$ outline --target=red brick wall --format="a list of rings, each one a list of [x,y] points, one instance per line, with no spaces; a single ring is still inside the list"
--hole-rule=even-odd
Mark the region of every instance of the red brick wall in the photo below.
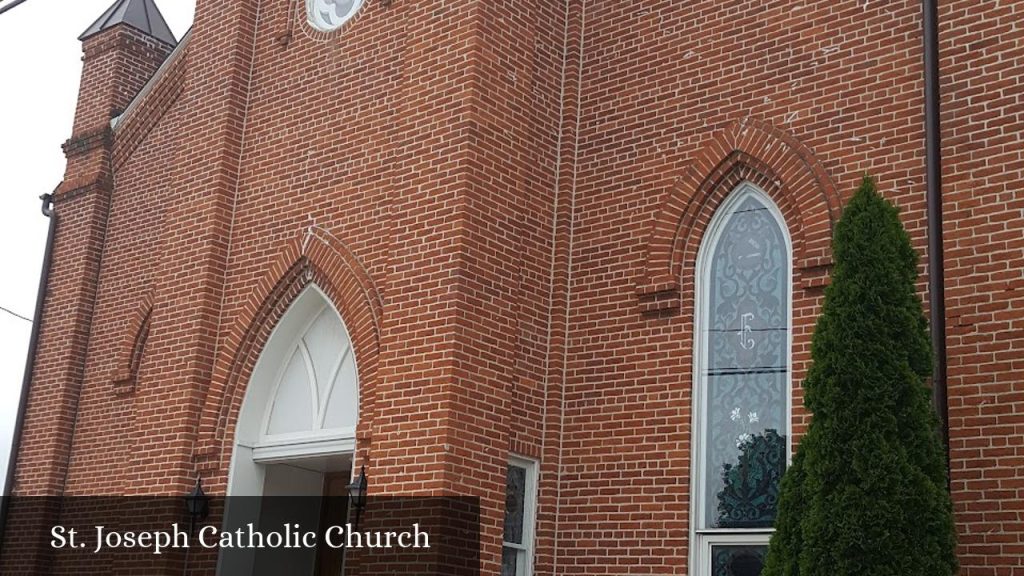
[[[110,163],[113,141],[110,126],[111,116],[123,110],[170,51],[171,47],[123,24],[86,39],[83,44],[83,68],[79,102],[71,136],[63,147],[68,160],[65,178],[54,194],[54,210],[57,218],[54,251],[40,331],[40,342],[35,364],[13,488],[17,494],[29,496],[51,496],[74,490],[69,480],[79,468],[74,445],[86,443],[91,448],[107,451],[119,448],[117,435],[119,419],[115,416],[104,422],[99,434],[82,435],[83,412],[82,392],[90,390],[88,376],[97,362],[94,335],[110,328],[96,313],[100,295],[107,291],[107,282],[101,278],[102,264],[107,255],[106,238],[121,231],[110,229],[114,178]],[[33,523],[40,517],[11,515],[4,542],[14,546],[19,539],[45,532],[45,528]],[[45,554],[31,561],[41,573],[49,560]],[[101,485],[89,488],[101,493],[105,488]]]
[[[113,171],[113,194],[57,200],[62,226],[77,233],[59,237],[16,489],[21,493],[184,493],[198,472],[212,493],[225,492],[234,426],[248,376],[276,320],[306,281],[320,284],[341,311],[355,342],[362,396],[357,462],[367,462],[373,493],[469,493],[482,497],[484,573],[498,572],[505,464],[510,451],[542,460],[536,550],[537,574],[688,573],[693,271],[696,251],[715,206],[742,178],[758,182],[782,208],[794,240],[794,376],[796,404],[828,268],[829,228],[864,171],[877,176],[883,193],[903,208],[903,219],[921,252],[925,246],[922,73],[919,2],[584,1],[537,2],[371,0],[340,32],[325,34],[306,27],[301,2],[226,3],[202,0],[188,46],[96,157],[69,161],[67,183]],[[1024,204],[1019,149],[1020,34],[1012,28],[1019,1],[978,9],[965,1],[941,7],[953,481],[964,575],[1022,574],[1022,391],[1021,374]],[[76,126],[100,126],[115,105],[97,99],[122,81],[120,74],[95,75],[87,65]],[[120,385],[145,318],[151,330],[134,385]],[[793,427],[799,434],[807,417],[797,408]],[[136,72],[122,91],[142,87]]]
[[[124,110],[170,51],[172,47],[124,23],[89,37],[83,41],[83,71],[75,117],[73,131],[75,135],[105,127],[111,118]]]
[[[820,231],[827,232],[834,189],[848,196],[865,170],[877,176],[886,195],[907,209],[905,223],[923,248],[923,126],[921,94],[919,2],[759,3],[737,2],[635,3],[587,2],[583,16],[583,61],[574,236],[563,462],[565,469],[559,531],[569,534],[556,573],[591,574],[600,566],[622,566],[621,572],[686,574],[688,560],[694,268],[696,251],[713,210],[739,175],[761,184],[783,210],[795,244],[793,369],[799,407],[799,382],[806,370],[813,322],[820,305],[822,265],[828,262]],[[627,502],[613,497],[624,482],[638,493]],[[799,434],[804,418],[798,407],[794,427]],[[673,242],[666,229],[684,240]]]
[[[960,533],[960,557],[965,573],[983,575],[1024,574],[1024,333],[1024,160],[1021,155],[1024,118],[1022,104],[1024,33],[1016,23],[1023,5],[1019,2],[998,2],[983,6],[963,1],[940,4],[943,138],[945,211],[945,245],[952,473],[955,511]]]

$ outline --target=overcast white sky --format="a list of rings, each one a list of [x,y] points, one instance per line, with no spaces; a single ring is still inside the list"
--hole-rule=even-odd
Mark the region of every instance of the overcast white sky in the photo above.
[[[0,306],[26,317],[33,316],[48,223],[40,211],[39,195],[53,190],[62,180],[65,162],[60,145],[70,136],[81,71],[81,44],[76,38],[116,0],[29,0],[0,16],[0,269],[5,270],[6,278],[0,282]],[[4,482],[14,421],[17,409],[31,326],[29,322],[0,311],[0,484]],[[195,0],[156,0],[173,32],[180,39],[192,22]],[[0,0],[0,6],[9,5],[11,0]]]

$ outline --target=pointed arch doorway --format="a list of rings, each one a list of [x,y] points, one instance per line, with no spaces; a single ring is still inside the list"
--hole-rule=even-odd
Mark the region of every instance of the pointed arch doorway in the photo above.
[[[359,404],[359,380],[352,340],[341,316],[320,288],[312,283],[301,292],[276,325],[254,367],[237,419],[228,482],[228,496],[262,498],[232,498],[226,511],[225,528],[241,527],[251,522],[260,526],[281,526],[285,516],[294,521],[298,505],[304,525],[315,525],[330,518],[332,524],[344,520],[347,510],[328,509],[339,499],[320,499],[325,496],[347,497],[346,489],[352,475]],[[302,549],[292,554],[269,554],[256,550],[237,550],[221,554],[219,574],[280,574],[341,575],[341,555]],[[277,497],[306,497],[287,499]]]

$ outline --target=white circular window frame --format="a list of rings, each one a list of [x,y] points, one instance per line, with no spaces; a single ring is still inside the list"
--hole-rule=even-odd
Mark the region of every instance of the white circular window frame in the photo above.
[[[342,28],[354,18],[369,0],[354,0],[352,7],[347,14],[345,14],[337,24],[329,26],[320,23],[314,15],[314,7],[318,0],[305,0],[305,11],[307,24],[316,31],[327,33],[334,32]]]

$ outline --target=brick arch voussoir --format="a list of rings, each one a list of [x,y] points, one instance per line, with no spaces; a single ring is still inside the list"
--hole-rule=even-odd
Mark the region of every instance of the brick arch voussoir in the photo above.
[[[695,263],[700,242],[715,210],[734,188],[744,181],[750,181],[762,188],[780,208],[789,228],[794,250],[794,264],[800,283],[809,286],[822,282],[831,260],[830,244],[832,228],[841,211],[840,197],[835,186],[824,167],[811,150],[791,135],[764,122],[749,119],[733,123],[713,136],[692,159],[667,194],[649,232],[644,276],[638,285],[637,292],[643,312],[659,312],[679,307],[688,282],[684,271]]]
[[[142,332],[147,329],[152,317],[154,305],[154,296],[151,288],[143,293],[137,304],[133,313],[127,318],[123,332],[115,354],[115,364],[110,376],[110,380],[116,394],[128,394],[134,391],[134,375],[131,371],[137,343],[142,336]]]
[[[230,456],[230,442],[249,380],[258,358],[274,327],[292,303],[309,284],[314,283],[326,294],[341,315],[351,338],[360,377],[359,440],[363,439],[373,416],[377,362],[379,355],[382,301],[367,272],[342,242],[321,229],[311,227],[284,245],[254,289],[228,331],[215,365],[214,374],[201,411],[195,457],[199,471],[209,475],[226,470]],[[216,490],[219,482],[211,487]]]

